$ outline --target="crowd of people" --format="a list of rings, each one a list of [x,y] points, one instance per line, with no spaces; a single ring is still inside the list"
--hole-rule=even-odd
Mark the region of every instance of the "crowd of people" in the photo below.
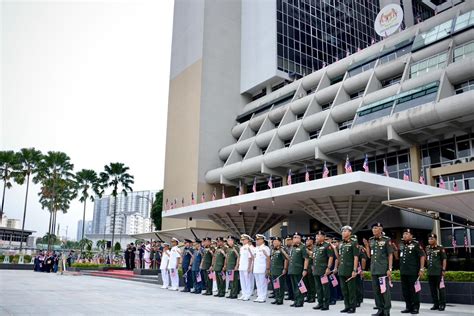
[[[57,252],[53,251],[39,251],[34,258],[34,271],[37,272],[55,273],[58,272],[59,265],[62,258],[62,253]]]
[[[183,292],[224,297],[229,293],[227,298],[249,301],[252,295],[257,295],[253,302],[264,303],[269,298],[274,298],[273,305],[283,305],[285,300],[293,300],[292,307],[302,307],[305,302],[310,303],[318,302],[312,309],[326,311],[339,300],[344,300],[344,308],[340,313],[355,313],[357,308],[363,303],[363,271],[370,270],[372,278],[372,286],[375,298],[375,316],[390,315],[391,305],[392,270],[395,260],[399,260],[402,292],[406,307],[401,313],[419,314],[420,305],[420,277],[427,273],[432,297],[434,304],[431,310],[444,310],[446,306],[446,298],[444,280],[447,258],[444,248],[437,244],[437,237],[434,233],[428,236],[429,245],[424,249],[414,238],[412,230],[405,228],[400,244],[394,242],[384,234],[382,223],[374,223],[372,227],[372,237],[368,240],[364,239],[359,243],[350,226],[341,227],[342,239],[330,237],[323,231],[319,231],[314,235],[302,235],[295,233],[284,240],[279,237],[272,237],[269,242],[264,235],[257,234],[254,239],[245,233],[238,239],[233,236],[192,240],[187,239],[183,241],[185,247],[179,247],[180,241],[174,237],[169,243],[164,243],[156,248],[160,256],[159,266],[163,283],[162,288],[178,292],[179,286],[179,271],[181,271],[184,285]],[[154,247],[147,243],[144,250]],[[273,293],[268,293],[269,287]]]
[[[136,268],[145,269],[158,269],[160,265],[163,248],[162,243],[157,241],[145,241],[136,246],[134,243],[127,244],[124,253],[124,259],[125,265],[127,270],[132,270]]]

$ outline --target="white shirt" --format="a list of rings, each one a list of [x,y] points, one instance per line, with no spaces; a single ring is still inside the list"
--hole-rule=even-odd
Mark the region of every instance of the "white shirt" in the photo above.
[[[150,259],[150,255],[151,247],[149,244],[145,247],[144,258],[146,259]]]
[[[169,260],[170,258],[170,254],[168,249],[167,251],[163,251],[162,257],[161,258],[160,269],[167,269],[168,267]]]
[[[261,245],[256,247],[255,250],[255,257],[254,262],[253,273],[264,273],[266,272],[267,264],[267,257],[270,256],[270,249],[264,244]]]
[[[180,251],[177,245],[171,248],[171,250],[169,264],[169,269],[177,269],[177,266],[178,258],[182,257],[181,256]]]
[[[251,252],[253,247],[249,247],[251,246],[247,244],[248,245],[244,245],[240,248],[239,263],[239,270],[242,271],[247,271],[249,267],[249,258],[251,258],[251,256],[250,252]]]

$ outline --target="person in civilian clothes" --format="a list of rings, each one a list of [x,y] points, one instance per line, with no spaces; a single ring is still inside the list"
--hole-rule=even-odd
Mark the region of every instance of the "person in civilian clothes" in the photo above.
[[[161,258],[160,267],[163,284],[161,288],[166,290],[169,286],[170,282],[168,266],[169,261],[170,257],[170,246],[168,243],[164,243],[163,246],[163,250]]]
[[[144,263],[144,269],[150,269],[151,262],[150,258],[151,252],[151,245],[149,241],[147,241],[145,246],[144,249],[143,261]]]
[[[240,282],[242,291],[242,295],[237,299],[248,301],[253,291],[253,282],[254,284],[252,269],[254,256],[252,250],[251,241],[251,237],[246,234],[242,234],[241,237],[242,246],[239,252],[239,270]]]
[[[256,241],[255,256],[253,264],[253,273],[255,278],[257,291],[257,297],[254,302],[262,303],[266,302],[267,295],[268,289],[268,282],[267,282],[270,272],[270,248],[265,245],[265,236],[257,233],[256,237]]]
[[[446,306],[446,290],[444,287],[440,287],[441,281],[444,283],[444,278],[446,270],[447,260],[447,256],[445,250],[442,246],[437,244],[437,235],[432,233],[428,237],[428,241],[429,245],[426,247],[427,263],[427,268],[428,280],[430,288],[431,295],[434,305],[429,309],[434,310],[444,311]]]
[[[135,257],[137,249],[136,248],[134,244],[135,243],[131,243],[130,254],[130,269],[133,270],[135,269]]]
[[[131,248],[130,244],[127,244],[126,248],[124,252],[124,258],[126,265],[126,270],[130,270],[130,256],[129,249]]]
[[[192,241],[189,239],[185,239],[184,242],[184,246],[182,260],[182,268],[184,284],[184,289],[180,291],[183,292],[190,292],[193,284],[192,271],[191,272],[192,267],[190,263],[191,263],[191,259],[194,251],[192,247],[191,248]]]
[[[227,244],[228,246],[224,270],[227,271],[228,278],[233,272],[233,279],[231,282],[231,288],[229,296],[227,298],[233,299],[237,298],[240,291],[239,266],[238,267],[239,260],[239,247],[235,244],[238,240],[233,236],[227,236]]]
[[[171,243],[172,247],[170,251],[170,259],[168,265],[169,265],[168,270],[169,268],[171,282],[171,286],[169,289],[173,291],[178,291],[179,283],[179,278],[178,269],[180,261],[181,256],[181,252],[178,246],[179,242],[180,241],[176,238],[172,238],[172,239]]]
[[[141,243],[138,250],[139,252],[139,269],[144,269],[144,259],[145,247],[144,243]]]
[[[192,274],[193,289],[192,293],[201,294],[204,287],[204,281],[205,279],[200,267],[201,265],[202,257],[204,253],[201,243],[201,240],[197,239],[194,242],[194,251],[192,254],[191,260],[190,262]]]

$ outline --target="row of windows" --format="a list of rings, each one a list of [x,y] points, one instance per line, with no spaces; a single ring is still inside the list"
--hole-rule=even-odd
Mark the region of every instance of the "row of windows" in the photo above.
[[[435,69],[440,69],[446,67],[447,63],[447,51],[439,54],[435,55],[415,63],[411,65],[410,70],[410,78],[414,78]]]
[[[458,94],[459,94],[473,90],[474,90],[474,80],[468,80],[468,81],[461,83],[455,86],[455,93]]]
[[[436,168],[445,165],[457,164],[469,161],[474,160],[474,135],[466,135],[464,136],[457,136],[446,140],[429,143],[421,146],[422,160],[422,166],[428,168]]]
[[[472,56],[474,53],[474,41],[469,43],[468,43],[455,48],[454,50],[454,54],[453,58],[454,62],[461,60],[468,57],[472,57]]]

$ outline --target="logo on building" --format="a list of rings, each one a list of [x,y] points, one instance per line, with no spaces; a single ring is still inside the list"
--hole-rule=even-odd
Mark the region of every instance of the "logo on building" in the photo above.
[[[382,37],[386,37],[396,32],[400,27],[403,20],[403,11],[399,4],[390,4],[381,9],[381,10],[378,14],[375,21],[374,26],[376,33]]]

